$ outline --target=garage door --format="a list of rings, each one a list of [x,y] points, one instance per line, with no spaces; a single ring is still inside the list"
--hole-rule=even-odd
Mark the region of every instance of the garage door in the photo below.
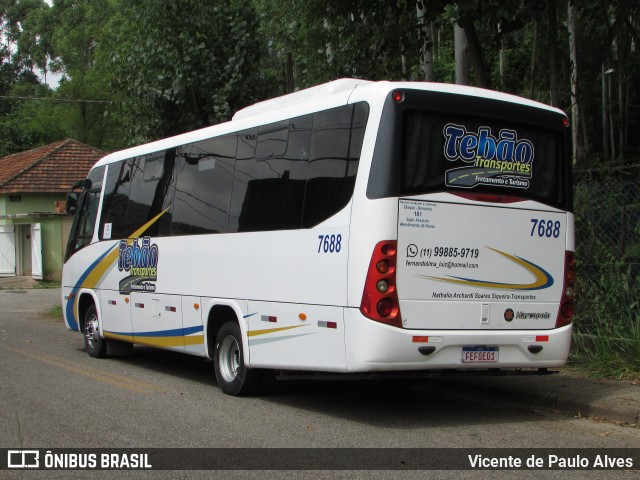
[[[15,227],[12,225],[0,225],[0,276],[12,276],[16,275],[16,265],[15,242]]]

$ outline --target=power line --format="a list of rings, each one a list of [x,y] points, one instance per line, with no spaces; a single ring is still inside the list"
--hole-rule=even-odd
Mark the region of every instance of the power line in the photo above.
[[[53,98],[45,97],[14,96],[4,95],[0,95],[0,98],[5,99],[28,100],[35,100],[55,102],[80,103],[99,103],[112,104],[114,101],[100,100],[74,99]]]

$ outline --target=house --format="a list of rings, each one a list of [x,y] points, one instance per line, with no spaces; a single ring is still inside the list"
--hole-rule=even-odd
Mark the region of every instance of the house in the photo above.
[[[73,184],[86,177],[90,168],[106,153],[72,139],[66,140],[0,158],[0,276],[31,276],[35,278],[60,279],[64,255],[73,218],[65,213],[66,194],[70,191]]]

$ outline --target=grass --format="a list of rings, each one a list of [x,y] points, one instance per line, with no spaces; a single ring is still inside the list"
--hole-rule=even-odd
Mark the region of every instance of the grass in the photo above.
[[[584,371],[591,376],[601,378],[607,377],[640,379],[640,319],[631,314],[619,318],[615,321],[599,322],[591,326],[588,333],[582,332],[578,329],[574,330],[574,348],[569,358],[572,365]]]
[[[55,304],[49,311],[49,315],[56,318],[61,318],[63,317],[62,306],[59,304]]]
[[[33,288],[39,289],[58,288],[61,286],[61,282],[57,280],[39,280],[38,282]]]

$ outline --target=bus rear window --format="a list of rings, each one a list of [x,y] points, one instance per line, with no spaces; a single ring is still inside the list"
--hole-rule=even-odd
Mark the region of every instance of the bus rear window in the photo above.
[[[456,109],[445,111],[412,105],[386,105],[383,122],[392,124],[386,130],[389,136],[386,140],[378,138],[367,195],[371,198],[417,195],[447,191],[453,193],[485,193],[533,200],[562,209],[570,209],[570,196],[565,185],[568,170],[566,132],[558,128],[545,127],[541,122],[528,122],[528,117],[549,116],[550,112],[531,107],[518,106],[512,114],[488,109],[486,113],[476,108],[461,108],[463,102],[458,102]],[[554,113],[555,123],[559,124],[559,115]]]

